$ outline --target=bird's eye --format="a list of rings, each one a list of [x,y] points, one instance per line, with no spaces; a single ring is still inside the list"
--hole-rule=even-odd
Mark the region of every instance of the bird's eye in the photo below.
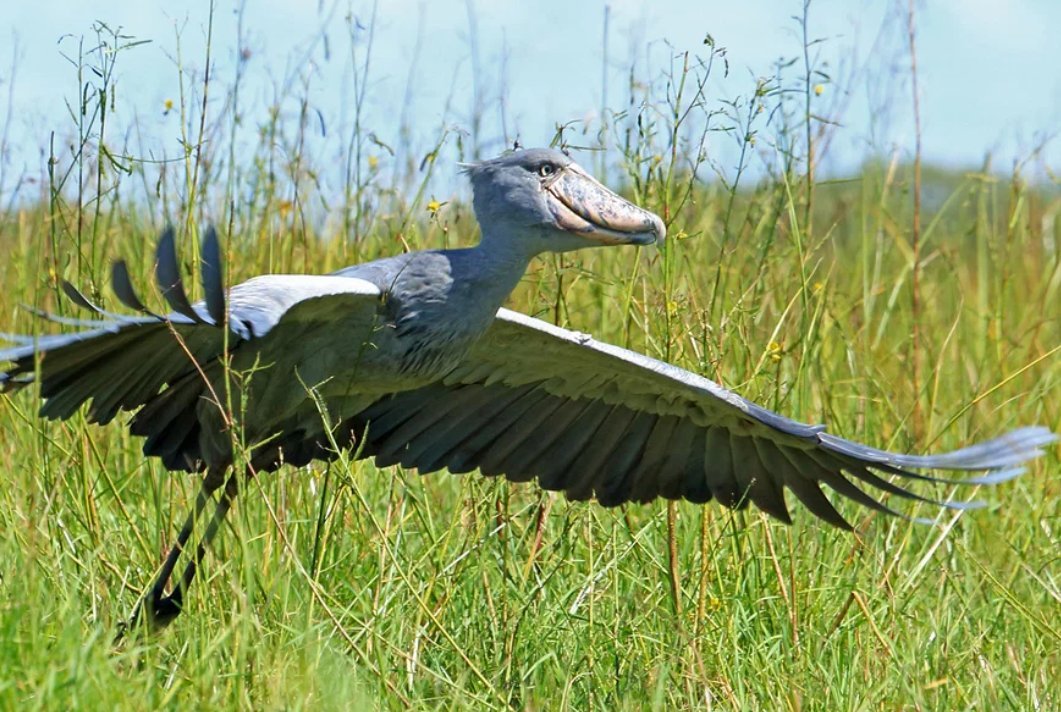
[[[554,165],[547,163],[539,165],[538,172],[541,177],[548,177],[554,174],[556,169]]]

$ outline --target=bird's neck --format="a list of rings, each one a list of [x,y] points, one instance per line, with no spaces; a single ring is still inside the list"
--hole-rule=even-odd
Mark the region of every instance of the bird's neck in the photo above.
[[[478,302],[493,312],[502,305],[515,288],[526,271],[534,255],[518,248],[512,241],[501,239],[492,239],[484,235],[484,239],[476,246],[455,252],[460,254],[453,264],[455,272],[455,283],[468,285],[473,291]]]

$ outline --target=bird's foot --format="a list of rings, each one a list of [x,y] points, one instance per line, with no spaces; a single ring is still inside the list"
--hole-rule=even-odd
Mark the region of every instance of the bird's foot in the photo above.
[[[115,640],[116,643],[122,639],[126,633],[143,627],[151,634],[159,632],[175,620],[183,610],[183,598],[179,589],[167,596],[163,595],[162,590],[154,587],[138,604],[129,620],[120,624]]]
[[[176,591],[168,596],[152,596],[151,607],[147,609],[147,624],[156,631],[166,627],[182,612],[183,602],[180,593]]]

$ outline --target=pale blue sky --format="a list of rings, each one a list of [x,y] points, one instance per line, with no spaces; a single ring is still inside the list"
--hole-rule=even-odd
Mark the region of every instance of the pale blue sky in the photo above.
[[[555,123],[594,115],[601,103],[602,29],[605,3],[611,7],[609,105],[621,109],[626,96],[625,77],[631,62],[653,74],[674,50],[702,51],[706,31],[729,51],[730,80],[712,82],[709,101],[748,92],[778,57],[798,55],[801,45],[791,16],[800,12],[800,0],[727,1],[643,0],[517,2],[474,0],[481,75],[486,86],[483,137],[487,153],[496,153],[502,140],[499,86],[507,78],[506,119],[510,134],[518,133],[525,146],[549,141]],[[978,166],[987,150],[996,154],[995,168],[1005,171],[1046,135],[1061,131],[1061,3],[1054,0],[933,0],[919,4],[919,43],[924,152],[928,160],[953,166]],[[8,3],[0,25],[0,117],[13,113],[7,160],[9,173],[39,173],[49,130],[70,131],[63,101],[76,97],[76,77],[59,50],[76,51],[73,41],[58,42],[62,35],[88,35],[95,18],[151,42],[120,58],[116,122],[139,120],[143,132],[167,154],[176,155],[177,118],[162,112],[163,101],[177,98],[175,29],[181,28],[180,48],[186,65],[203,67],[207,1],[109,0],[97,3],[66,0]],[[407,81],[412,75],[411,124],[417,148],[426,147],[444,123],[467,128],[472,92],[468,10],[465,1],[379,0],[366,126],[385,141],[396,143]],[[829,156],[833,172],[849,171],[871,153],[910,152],[913,144],[909,89],[887,78],[892,70],[907,71],[896,17],[906,6],[906,0],[815,0],[811,5],[811,36],[828,40],[817,50],[839,79],[853,66],[869,68],[828,87],[818,102],[826,108],[844,91],[849,100]],[[278,82],[293,69],[313,76],[308,96],[333,131],[330,141],[345,139],[350,91],[349,53],[342,17],[349,11],[368,24],[372,2],[246,0],[245,25],[248,50],[245,99],[252,122],[261,120]],[[221,86],[232,83],[237,57],[235,0],[218,0],[214,32],[215,77]],[[1037,167],[1061,171],[1061,140],[1055,138]],[[307,49],[326,27],[332,53],[326,61],[322,46]],[[726,163],[726,147],[718,145],[714,154]]]

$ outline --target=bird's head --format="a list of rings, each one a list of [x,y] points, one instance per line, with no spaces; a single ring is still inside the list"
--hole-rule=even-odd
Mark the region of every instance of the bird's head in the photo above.
[[[601,245],[648,245],[664,241],[666,231],[662,220],[656,215],[635,205],[608,189],[562,152],[551,149],[527,149],[465,166],[473,186],[475,212],[485,239],[519,240],[525,242],[527,250],[535,254],[548,251],[560,252]]]

